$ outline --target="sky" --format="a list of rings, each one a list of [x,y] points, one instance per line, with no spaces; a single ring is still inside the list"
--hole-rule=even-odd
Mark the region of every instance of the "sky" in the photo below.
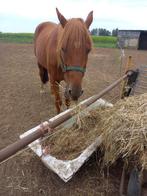
[[[0,0],[0,32],[34,32],[37,25],[42,22],[47,21],[51,21],[57,23],[59,23],[56,13],[56,6],[59,10],[67,19],[72,18],[77,18],[75,17],[86,19],[89,12],[93,10],[93,15],[94,19],[90,29],[97,28],[107,28],[109,31],[115,28],[124,29],[129,29],[136,30],[134,29],[143,30],[147,30],[147,0]]]

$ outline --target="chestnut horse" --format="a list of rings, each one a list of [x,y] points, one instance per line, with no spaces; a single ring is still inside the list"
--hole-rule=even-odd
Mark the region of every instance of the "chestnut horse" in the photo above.
[[[93,12],[90,12],[85,22],[80,18],[73,18],[68,20],[60,13],[58,9],[56,9],[57,15],[60,23],[58,25],[54,23],[50,22],[45,22],[38,25],[35,32],[34,45],[35,56],[36,56],[39,69],[39,72],[42,83],[42,87],[49,79],[50,81],[52,95],[53,93],[55,97],[55,103],[58,113],[60,113],[60,109],[62,102],[59,91],[59,84],[63,79],[66,83],[66,86],[64,94],[65,96],[65,103],[68,108],[70,104],[70,99],[77,101],[83,92],[82,87],[82,79],[85,73],[88,55],[92,47],[92,44],[89,32],[89,27],[93,20]]]

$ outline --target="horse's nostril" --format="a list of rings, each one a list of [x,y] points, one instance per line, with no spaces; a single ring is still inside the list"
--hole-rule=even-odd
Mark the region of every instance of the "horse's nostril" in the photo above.
[[[84,90],[81,90],[81,96],[83,94]]]
[[[69,90],[69,94],[71,95],[71,91],[72,92],[70,88]]]

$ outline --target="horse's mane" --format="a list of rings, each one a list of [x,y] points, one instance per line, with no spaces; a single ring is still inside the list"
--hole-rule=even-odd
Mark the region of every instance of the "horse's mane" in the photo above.
[[[64,30],[60,25],[58,33],[58,46],[57,44],[58,60],[60,61],[59,53],[60,53],[62,47],[65,51],[68,48],[72,49],[73,52],[75,48],[79,48],[84,51],[87,48],[91,49],[92,45],[92,43],[90,35],[83,20],[79,18],[74,18],[69,20],[68,21],[66,25],[65,24]],[[88,42],[88,46],[87,44]]]

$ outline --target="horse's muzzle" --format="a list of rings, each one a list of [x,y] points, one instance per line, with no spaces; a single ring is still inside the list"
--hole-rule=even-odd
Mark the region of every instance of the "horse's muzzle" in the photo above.
[[[69,97],[70,98],[74,101],[77,101],[79,97],[83,94],[83,91],[81,87],[79,86],[72,86],[68,88],[66,88],[65,93],[65,97]]]

